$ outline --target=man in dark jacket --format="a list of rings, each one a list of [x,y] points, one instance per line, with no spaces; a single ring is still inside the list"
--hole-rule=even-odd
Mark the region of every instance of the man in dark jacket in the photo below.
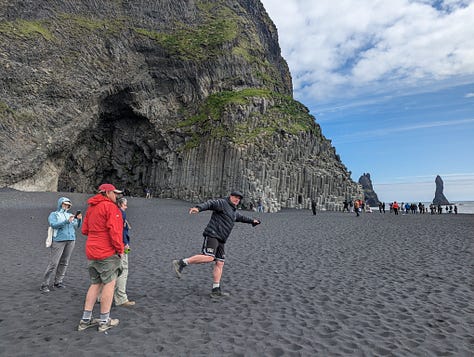
[[[173,267],[178,278],[181,278],[182,271],[187,265],[192,264],[208,263],[215,261],[213,272],[213,286],[211,294],[212,299],[230,295],[221,291],[220,284],[225,258],[225,243],[229,236],[233,228],[235,222],[241,222],[251,224],[255,226],[261,223],[259,220],[250,218],[242,215],[237,211],[237,207],[243,197],[242,193],[238,191],[233,191],[228,198],[211,200],[197,205],[191,208],[189,213],[194,214],[202,211],[209,210],[213,211],[211,218],[203,233],[204,239],[202,250],[202,254],[198,254],[188,258],[177,260],[173,260]]]

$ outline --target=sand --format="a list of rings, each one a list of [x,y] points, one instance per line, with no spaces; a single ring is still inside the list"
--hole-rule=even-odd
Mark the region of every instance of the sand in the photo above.
[[[198,253],[202,243],[202,231],[210,217],[209,213],[189,216],[189,203],[174,200],[130,198],[127,214],[132,227],[128,296],[138,303],[132,308],[113,307],[111,315],[121,321],[119,326],[103,334],[92,329],[76,332],[89,282],[84,251],[85,237],[79,234],[65,281],[67,288],[41,295],[39,288],[48,259],[48,249],[44,247],[49,212],[55,208],[59,193],[28,193],[4,191],[0,193],[1,268],[2,284],[0,291],[0,356],[107,356],[116,353],[129,356],[461,356],[474,356],[473,240],[474,215],[417,215],[363,214],[357,218],[354,214],[321,212],[314,216],[307,210],[285,210],[275,214],[242,212],[262,219],[263,224],[255,228],[244,224],[237,224],[226,246],[227,257],[221,288],[231,294],[231,298],[215,302],[209,298],[212,280],[211,265],[189,266],[181,280],[175,279],[170,260]],[[87,194],[67,194],[73,201],[73,211],[86,208]]]

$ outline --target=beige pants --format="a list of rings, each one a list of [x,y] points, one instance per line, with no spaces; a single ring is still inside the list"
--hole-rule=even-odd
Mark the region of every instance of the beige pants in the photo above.
[[[120,305],[128,301],[128,297],[126,291],[126,287],[128,275],[128,254],[123,254],[122,259],[122,269],[123,267],[122,274],[117,278],[116,282],[114,294],[114,301],[116,306]]]

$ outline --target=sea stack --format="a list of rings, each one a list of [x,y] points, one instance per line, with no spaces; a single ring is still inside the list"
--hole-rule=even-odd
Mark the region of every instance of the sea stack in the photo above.
[[[358,183],[361,185],[364,193],[365,201],[370,205],[368,206],[377,207],[379,202],[379,201],[378,197],[373,188],[373,187],[369,173],[364,173],[359,179]]]
[[[445,196],[443,192],[444,186],[442,178],[438,175],[437,176],[435,180],[436,186],[435,196],[432,202],[433,204],[438,205],[445,205],[449,204],[449,202]]]

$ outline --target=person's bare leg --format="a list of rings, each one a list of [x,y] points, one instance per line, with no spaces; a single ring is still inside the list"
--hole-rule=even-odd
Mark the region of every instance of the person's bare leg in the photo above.
[[[199,254],[188,258],[186,260],[188,264],[193,264],[206,263],[214,261],[215,258],[211,256],[208,256],[203,254]]]
[[[172,264],[176,274],[177,278],[181,278],[182,272],[185,266],[190,264],[194,264],[209,263],[213,261],[214,261],[214,257],[205,255],[203,254],[198,254],[188,258],[180,260],[173,260]]]
[[[222,275],[223,271],[224,261],[216,261],[214,266],[213,273],[213,286],[211,294],[211,298],[216,298],[225,297],[229,296],[229,293],[223,292],[221,290],[220,286],[220,282]]]
[[[92,311],[96,301],[101,288],[103,284],[99,283],[100,284],[91,284],[88,290],[85,301],[84,310],[88,311]]]
[[[115,280],[112,281],[103,285],[101,298],[100,303],[100,314],[109,313],[111,308],[114,292],[115,284]]]
[[[224,262],[222,261],[216,261],[213,271],[213,283],[216,284],[220,284],[220,282],[223,271]]]

